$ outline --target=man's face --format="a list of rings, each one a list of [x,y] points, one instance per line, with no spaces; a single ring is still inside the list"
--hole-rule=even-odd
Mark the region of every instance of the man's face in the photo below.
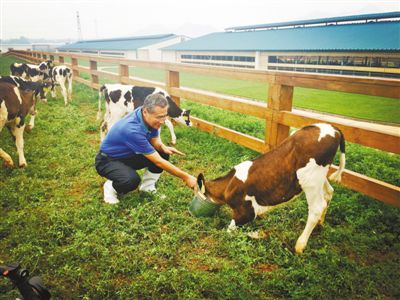
[[[143,110],[143,117],[146,124],[155,129],[159,129],[160,128],[162,124],[164,124],[167,117],[168,106],[163,108],[158,106],[155,106],[153,112],[149,112],[146,108],[144,109]]]

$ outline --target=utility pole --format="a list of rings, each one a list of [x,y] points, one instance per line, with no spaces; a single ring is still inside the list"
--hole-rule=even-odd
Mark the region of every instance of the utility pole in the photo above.
[[[77,21],[77,25],[78,37],[78,41],[81,41],[82,39],[82,33],[81,26],[80,22],[79,11],[76,12]]]

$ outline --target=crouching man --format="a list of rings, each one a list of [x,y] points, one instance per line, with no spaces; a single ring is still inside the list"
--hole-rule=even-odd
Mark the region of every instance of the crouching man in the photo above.
[[[145,100],[143,106],[136,109],[114,124],[100,146],[100,150],[95,159],[95,166],[98,174],[108,179],[104,185],[104,202],[113,204],[118,203],[118,194],[125,194],[139,187],[139,191],[150,192],[156,192],[156,184],[163,170],[173,175],[182,179],[188,187],[194,188],[196,182],[196,178],[175,166],[168,161],[171,154],[185,155],[175,148],[164,145],[160,137],[160,128],[167,118],[168,102],[166,98],[159,94],[151,94]],[[136,170],[147,168],[141,180]]]

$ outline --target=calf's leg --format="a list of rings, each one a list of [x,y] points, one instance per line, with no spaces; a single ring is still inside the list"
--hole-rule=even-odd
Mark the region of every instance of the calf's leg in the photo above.
[[[165,125],[166,125],[170,132],[171,138],[171,142],[174,146],[176,143],[176,136],[174,130],[174,128],[172,122],[168,119],[165,120]]]
[[[101,123],[100,130],[100,140],[103,141],[105,137],[108,132],[108,124],[106,119],[103,119],[105,120]]]
[[[327,202],[324,195],[324,186],[329,166],[321,166],[316,163],[315,159],[311,158],[305,167],[298,169],[296,173],[300,185],[305,193],[308,205],[308,216],[305,228],[296,243],[295,248],[296,253],[302,254],[307,244],[309,238],[313,230],[322,217],[327,207]]]
[[[0,103],[0,132],[1,132],[6,123],[8,113],[4,102],[2,103]],[[13,167],[14,165],[13,161],[9,154],[7,154],[1,147],[0,150],[0,158],[4,160],[4,163],[6,167]]]
[[[37,112],[35,108],[34,112],[31,113],[31,116],[28,124],[25,128],[26,131],[29,132],[34,128],[35,117]]]
[[[27,165],[27,163],[24,154],[24,144],[23,135],[25,127],[25,125],[23,125],[19,127],[14,124],[14,128],[12,130],[15,134],[16,142],[16,146],[19,158],[19,166],[22,167],[26,167]]]
[[[325,219],[326,213],[330,203],[333,196],[334,189],[333,188],[330,184],[328,180],[326,179],[324,184],[323,189],[324,198],[327,204],[325,209],[319,221],[320,226],[321,225],[323,225]]]
[[[68,97],[66,88],[64,83],[62,83],[60,84],[62,93],[64,99],[65,107],[68,103]]]
[[[68,79],[68,97],[69,101],[72,101],[72,77]]]
[[[309,238],[313,230],[322,216],[327,207],[327,204],[322,191],[322,186],[317,186],[313,188],[307,188],[305,191],[306,196],[308,205],[308,215],[307,222],[305,228],[296,243],[295,248],[296,254],[302,254],[306,246]]]
[[[56,87],[54,83],[51,88],[51,96],[54,98],[56,98],[57,94],[56,91]]]
[[[4,150],[0,148],[0,158],[4,160],[4,163],[6,167],[14,167],[14,163],[12,159],[9,154],[7,154]]]

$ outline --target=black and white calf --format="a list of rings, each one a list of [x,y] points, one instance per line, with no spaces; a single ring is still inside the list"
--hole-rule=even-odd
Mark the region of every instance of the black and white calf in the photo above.
[[[50,60],[46,60],[37,65],[33,64],[19,63],[14,63],[10,65],[10,71],[12,76],[17,76],[37,82],[38,81],[43,81],[48,79],[48,77],[50,69],[54,67],[54,63]]]
[[[6,124],[9,126],[11,132],[14,137],[19,158],[19,166],[24,167],[27,165],[23,150],[24,146],[23,134],[25,127],[25,117],[34,107],[35,102],[34,97],[34,91],[24,91],[9,83],[5,82],[0,82],[0,132]],[[7,167],[13,167],[14,165],[12,158],[4,150],[0,148],[0,158],[3,159]]]
[[[26,63],[12,63],[10,66],[10,74],[13,76],[18,76],[23,78],[27,78],[28,75],[27,74],[28,67]]]
[[[72,78],[73,74],[71,70],[71,69],[64,65],[59,65],[61,66],[57,66],[50,69],[49,74],[50,77],[52,82],[51,93],[52,93],[52,97],[56,97],[56,85],[60,85],[62,94],[63,96],[65,105],[67,105],[69,100],[70,102],[72,99]],[[68,90],[66,87],[67,83],[68,85]]]
[[[32,90],[34,94],[34,104],[32,108],[29,113],[31,116],[28,126],[25,129],[28,131],[33,129],[34,125],[35,117],[37,113],[36,107],[37,101],[41,100],[42,101],[47,102],[46,95],[47,91],[51,84],[44,82],[35,82],[26,80],[20,77],[14,76],[0,76],[0,83],[8,83],[22,90],[27,92]]]
[[[49,71],[55,66],[53,62],[54,61],[48,60],[41,62],[38,66],[40,71],[45,73],[49,75]]]
[[[97,119],[99,120],[101,116],[101,98],[104,94],[106,108],[103,121],[100,128],[101,141],[103,140],[111,127],[119,120],[136,108],[142,106],[146,97],[151,94],[161,94],[165,96],[169,105],[168,112],[168,116],[178,122],[187,126],[191,126],[190,115],[190,110],[182,110],[172,99],[167,92],[159,88],[149,87],[143,87],[130,85],[116,84],[105,84],[100,89],[99,94]],[[165,123],[169,130],[171,135],[171,143],[176,145],[176,137],[172,123],[168,118]]]
[[[326,212],[333,195],[333,189],[327,178],[329,167],[339,146],[341,152],[339,169],[328,178],[339,183],[345,166],[345,142],[344,137],[340,130],[328,124],[315,124],[301,129],[283,141],[281,145],[271,151],[264,154],[253,160],[245,161],[234,167],[227,175],[207,182],[201,173],[198,177],[198,185],[202,193],[212,201],[221,205],[225,204],[229,205],[233,212],[233,217],[227,231],[235,230],[236,226],[245,224],[253,220],[258,216],[267,212],[277,205],[288,201],[304,191],[308,205],[308,219],[304,230],[298,239],[295,248],[296,253],[302,253],[314,228],[318,223],[322,225],[324,221]]]

